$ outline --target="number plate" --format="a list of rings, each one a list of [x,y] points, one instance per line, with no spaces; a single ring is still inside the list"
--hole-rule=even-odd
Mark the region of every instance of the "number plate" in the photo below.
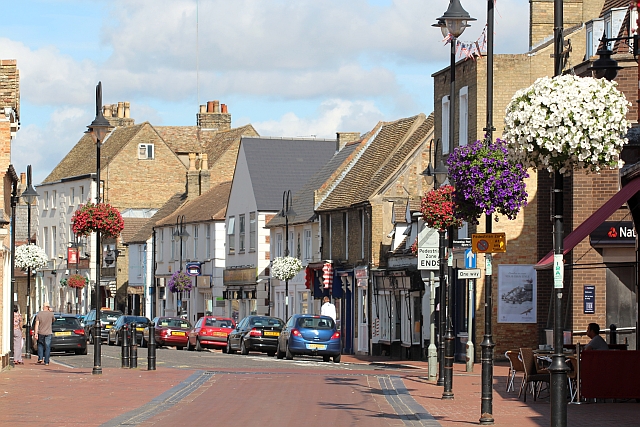
[[[279,336],[280,334],[279,332],[275,331],[263,331],[263,335],[266,336]]]
[[[144,328],[136,328],[136,330],[141,332],[144,331]]]
[[[55,331],[54,336],[71,336],[72,333],[69,331],[65,331],[67,332],[56,332]]]
[[[307,349],[311,349],[324,350],[326,349],[326,345],[318,344],[307,344]]]
[[[108,324],[104,326],[106,330],[107,329],[111,329],[112,327],[112,325]]]
[[[180,336],[184,336],[187,334],[184,332],[173,331],[172,334],[173,335]]]
[[[227,337],[228,334],[225,332],[213,332],[212,335],[214,336]]]

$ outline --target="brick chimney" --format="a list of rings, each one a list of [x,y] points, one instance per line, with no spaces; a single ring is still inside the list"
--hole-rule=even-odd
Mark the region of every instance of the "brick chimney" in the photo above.
[[[189,167],[187,173],[187,201],[190,201],[198,197],[200,193],[199,172],[196,167],[196,153],[189,153]]]
[[[197,126],[204,130],[216,130],[220,131],[229,130],[231,127],[231,116],[228,112],[226,104],[221,105],[218,100],[208,101],[206,105],[200,105],[200,111],[197,115]]]
[[[339,152],[345,146],[350,142],[357,141],[360,137],[360,132],[337,132],[336,148],[336,152]]]
[[[210,189],[210,172],[208,166],[208,155],[205,153],[201,154],[200,171],[200,195],[206,192]]]
[[[135,121],[130,116],[130,102],[119,102],[116,104],[109,104],[103,106],[103,115],[112,126],[117,127],[122,127],[131,126],[135,125]]]

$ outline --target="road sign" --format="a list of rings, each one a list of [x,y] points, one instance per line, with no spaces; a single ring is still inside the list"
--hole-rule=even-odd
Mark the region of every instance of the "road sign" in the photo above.
[[[465,268],[468,269],[472,269],[476,268],[476,256],[473,252],[471,248],[470,247],[465,250]]]
[[[495,253],[506,252],[506,233],[479,233],[472,235],[472,249],[474,253]]]
[[[439,248],[434,248],[428,247],[426,248],[418,248],[418,270],[439,270]]]
[[[463,270],[458,270],[458,279],[479,279],[481,276],[481,270],[479,269],[465,269]]]
[[[472,244],[472,239],[470,238],[462,238],[460,239],[454,239],[453,242],[453,247],[456,248],[470,248]]]

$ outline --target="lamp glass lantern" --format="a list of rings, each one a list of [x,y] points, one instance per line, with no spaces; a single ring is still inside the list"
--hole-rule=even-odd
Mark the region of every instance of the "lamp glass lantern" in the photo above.
[[[29,185],[23,192],[21,196],[21,197],[29,206],[33,205],[36,201],[36,200],[39,195],[30,183]]]
[[[604,78],[610,81],[614,80],[618,72],[622,67],[619,66],[617,61],[610,56],[614,53],[611,50],[605,47],[605,48],[598,50],[596,54],[600,57],[587,69],[591,70],[594,78]]]
[[[438,23],[433,26],[440,26],[440,21],[444,22],[448,31],[453,37],[458,38],[468,26],[468,21],[475,21],[476,19],[471,17],[467,11],[463,9],[459,0],[451,0],[448,8],[444,15],[438,19]]]
[[[103,142],[111,126],[110,124],[104,116],[100,108],[99,109],[93,122],[87,127],[89,129],[85,132],[90,134],[95,144]]]

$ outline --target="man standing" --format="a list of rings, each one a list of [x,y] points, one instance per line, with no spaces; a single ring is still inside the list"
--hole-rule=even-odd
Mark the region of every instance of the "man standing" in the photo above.
[[[37,313],[34,331],[34,337],[37,341],[38,355],[38,359],[37,363],[40,364],[44,363],[45,366],[49,365],[52,333],[52,324],[54,320],[54,314],[50,308],[49,303],[45,302],[41,311]]]
[[[605,340],[599,335],[600,329],[599,325],[596,323],[589,323],[587,330],[587,335],[591,340],[584,348],[584,350],[608,350],[609,348]]]
[[[323,299],[323,304],[321,308],[321,315],[327,316],[331,317],[334,321],[335,323],[336,319],[336,312],[335,305],[331,303],[329,298],[330,297],[326,296]]]

